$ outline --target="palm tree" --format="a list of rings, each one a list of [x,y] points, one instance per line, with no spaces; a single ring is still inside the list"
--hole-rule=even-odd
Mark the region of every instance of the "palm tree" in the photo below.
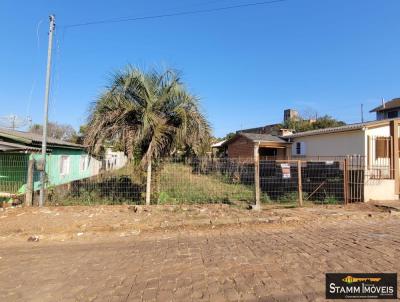
[[[151,160],[165,156],[170,155],[173,150],[180,149],[185,150],[189,149],[196,154],[204,150],[203,146],[210,138],[210,126],[199,108],[198,99],[187,91],[176,72],[169,70],[161,73],[157,71],[143,72],[136,68],[130,66],[114,75],[110,87],[96,100],[91,109],[85,134],[84,143],[90,147],[93,153],[99,153],[105,142],[112,142],[117,143],[123,147],[129,158],[139,157],[143,165],[148,163],[148,168],[151,172]]]

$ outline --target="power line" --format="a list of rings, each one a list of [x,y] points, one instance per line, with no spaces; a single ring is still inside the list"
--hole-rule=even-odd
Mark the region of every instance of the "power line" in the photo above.
[[[269,1],[265,1],[234,5],[215,8],[186,11],[172,13],[166,14],[153,15],[138,17],[124,17],[94,21],[65,25],[64,28],[69,28],[86,26],[111,23],[116,23],[134,21],[153,19],[157,19],[189,15],[201,14],[214,12],[230,10],[242,8],[266,5],[289,1],[287,0],[271,0]]]
[[[31,114],[31,107],[32,99],[36,84],[37,80],[38,74],[39,73],[35,72],[33,77],[32,82],[31,88],[29,94],[27,108],[27,116],[30,116]],[[40,59],[40,37],[39,32],[41,24],[43,21],[43,19],[42,19],[38,21],[36,28],[36,44],[37,48],[36,57],[36,61],[35,65],[37,65]]]

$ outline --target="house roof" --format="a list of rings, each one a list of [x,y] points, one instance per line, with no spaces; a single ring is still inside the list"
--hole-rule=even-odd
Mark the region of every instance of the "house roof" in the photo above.
[[[42,135],[37,134],[33,133],[14,130],[2,128],[0,128],[0,137],[12,140],[21,143],[36,146],[40,146],[42,142]],[[83,145],[76,144],[57,139],[52,138],[48,138],[47,141],[48,146],[53,147],[67,148],[74,149],[84,149]]]
[[[226,145],[237,139],[240,136],[244,137],[249,140],[253,142],[268,143],[287,143],[287,141],[283,139],[280,138],[280,137],[269,134],[262,134],[254,133],[240,132],[230,139],[224,142],[223,145]]]
[[[324,134],[343,132],[350,131],[358,130],[375,126],[388,124],[391,120],[400,120],[398,119],[385,119],[387,120],[369,121],[371,122],[358,123],[350,124],[342,126],[329,128],[320,129],[307,131],[284,136],[285,139],[308,136]]]
[[[211,145],[212,148],[218,148],[222,146],[226,141],[227,140],[221,140],[223,141],[217,142]]]
[[[260,133],[262,134],[267,132],[269,133],[275,128],[281,124],[277,123],[275,124],[269,124],[264,126],[258,127],[253,128],[243,129],[236,131],[236,133]]]
[[[248,133],[247,133],[239,133],[239,135],[241,135],[247,138],[252,141],[257,142],[269,142],[286,143],[286,141],[277,136],[276,136],[269,134]]]
[[[400,98],[395,98],[385,103],[384,104],[377,107],[369,111],[372,112],[378,112],[388,110],[395,108],[399,108],[400,106]]]
[[[24,151],[35,152],[39,152],[42,150],[39,148],[28,146],[21,144],[12,143],[8,142],[0,141],[0,152],[7,152],[14,151],[12,152]]]

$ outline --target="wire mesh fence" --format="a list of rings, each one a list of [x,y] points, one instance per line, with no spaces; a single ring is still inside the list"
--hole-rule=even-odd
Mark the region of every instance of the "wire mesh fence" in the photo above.
[[[127,165],[121,168],[113,170],[107,170],[104,166],[93,176],[79,178],[69,182],[59,185],[49,185],[47,189],[47,204],[56,205],[89,205],[106,204],[110,205],[117,204],[140,204],[144,203],[146,188],[145,184],[146,180],[144,169],[140,166]]]
[[[166,158],[159,161],[156,165],[153,180],[153,199],[158,203],[231,203],[245,202],[250,203],[254,200],[254,163],[253,159],[202,158],[195,158],[191,159],[183,158]]]
[[[266,193],[270,201],[287,202],[297,202],[301,193],[303,201],[311,201],[315,203],[343,203],[345,199],[344,182],[344,161],[316,161],[310,160],[304,161],[294,160],[280,161],[260,161],[260,180],[261,190]]]
[[[28,165],[29,155],[22,153],[4,153],[0,155],[0,191],[3,195],[10,194],[15,194],[20,192],[27,180],[27,169]]]
[[[375,160],[369,163],[364,156],[349,156],[337,158],[309,158],[285,160],[259,160],[259,176],[256,180],[256,163],[253,158],[191,158],[175,157],[161,158],[153,163],[150,191],[152,204],[202,203],[253,204],[256,199],[255,187],[259,178],[260,200],[265,203],[297,204],[300,196],[303,201],[324,204],[364,201],[365,186],[374,181],[394,178],[392,164],[385,158]],[[80,156],[65,163],[65,157],[50,157],[48,161],[53,168],[48,171],[46,187],[47,196],[46,202],[53,205],[96,204],[144,204],[146,199],[146,167],[126,160],[123,165],[110,165],[107,160],[99,158],[88,158]],[[0,154],[0,193],[24,194],[26,185],[29,154]],[[34,179],[34,190],[37,194],[40,185],[38,178],[39,173],[36,169]]]

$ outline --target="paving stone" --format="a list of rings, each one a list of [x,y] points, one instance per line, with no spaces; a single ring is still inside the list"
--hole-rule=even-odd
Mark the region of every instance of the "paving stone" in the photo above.
[[[0,301],[203,301],[324,301],[325,272],[400,272],[399,250],[400,234],[400,218],[394,216],[387,218],[371,217],[367,219],[331,220],[317,223],[313,222],[292,227],[288,225],[281,226],[261,225],[257,226],[243,225],[238,229],[195,231],[188,233],[176,231],[164,237],[156,234],[150,234],[128,239],[122,238],[108,242],[95,242],[51,244],[38,243],[32,251],[32,244],[25,243],[0,247]]]

